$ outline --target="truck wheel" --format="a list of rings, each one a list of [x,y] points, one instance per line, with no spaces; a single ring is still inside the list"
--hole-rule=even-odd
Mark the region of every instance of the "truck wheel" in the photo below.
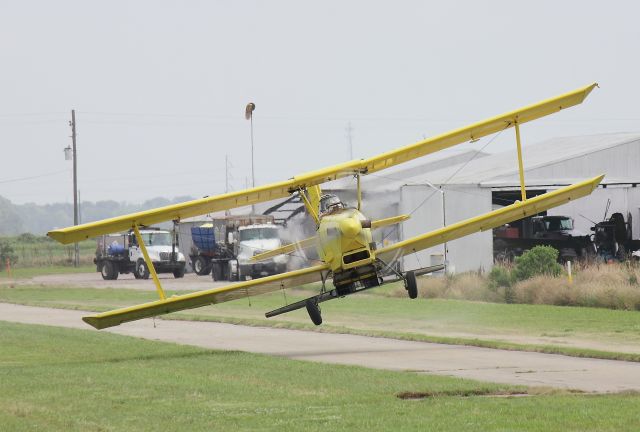
[[[102,266],[101,273],[103,279],[106,280],[116,280],[118,277],[118,272],[115,266],[112,262],[108,261],[105,261]]]
[[[135,274],[138,279],[148,279],[149,277],[149,270],[147,267],[146,263],[142,260],[138,260],[136,264]]]
[[[211,270],[211,265],[205,257],[199,256],[193,261],[193,266],[194,272],[198,275],[208,275]]]
[[[223,280],[222,275],[223,271],[222,266],[220,263],[213,263],[211,268],[212,278],[215,281],[219,281]]]
[[[221,279],[219,280],[230,280],[229,270],[229,266],[228,265],[220,264],[221,270]]]
[[[176,279],[181,278],[183,278],[185,274],[185,267],[182,267],[173,271],[173,274]]]

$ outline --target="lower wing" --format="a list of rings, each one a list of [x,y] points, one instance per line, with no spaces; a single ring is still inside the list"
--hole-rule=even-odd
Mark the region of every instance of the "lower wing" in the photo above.
[[[385,262],[389,262],[397,258],[478,232],[494,228],[510,222],[524,218],[588,195],[599,185],[604,175],[597,177],[528,199],[479,216],[475,217],[414,237],[377,250],[376,256]]]
[[[288,288],[322,280],[324,272],[328,272],[329,266],[324,264],[303,269],[252,280],[232,284],[222,287],[183,295],[175,296],[165,299],[102,313],[91,316],[83,317],[83,321],[98,329],[102,329],[118,325],[122,323],[212,304],[216,304]]]

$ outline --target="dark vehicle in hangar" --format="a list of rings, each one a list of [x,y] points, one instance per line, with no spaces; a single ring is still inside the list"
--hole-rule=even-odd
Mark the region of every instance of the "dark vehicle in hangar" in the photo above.
[[[494,260],[504,260],[509,261],[536,246],[551,246],[559,250],[559,260],[563,262],[595,256],[595,247],[590,235],[574,229],[573,219],[567,216],[535,216],[522,219],[494,229],[493,238]]]

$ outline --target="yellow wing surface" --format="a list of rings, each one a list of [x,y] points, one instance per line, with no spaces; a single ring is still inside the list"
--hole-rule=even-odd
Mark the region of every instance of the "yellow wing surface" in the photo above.
[[[165,299],[102,313],[91,316],[83,317],[83,321],[98,329],[102,329],[118,325],[127,322],[174,312],[235,300],[301,285],[322,280],[322,273],[329,269],[328,265],[323,264],[307,268],[248,281],[231,284],[223,287],[200,291],[188,294],[175,296]]]
[[[594,83],[565,94],[516,110],[391,151],[367,159],[351,161],[323,169],[296,176],[289,180],[268,185],[158,208],[57,230],[50,231],[48,235],[63,244],[67,244],[110,233],[128,230],[134,225],[151,225],[165,221],[181,219],[285,197],[297,190],[321,184],[333,180],[358,173],[371,173],[427,155],[461,143],[475,140],[511,127],[516,123],[521,124],[555,113],[563,109],[582,103],[597,84]]]
[[[447,242],[478,232],[494,228],[509,222],[533,215],[576,199],[589,195],[598,185],[605,176],[601,175],[585,181],[534,197],[523,202],[518,202],[494,211],[441,228],[422,235],[411,238],[377,250],[376,256],[386,262],[390,262],[396,258]]]

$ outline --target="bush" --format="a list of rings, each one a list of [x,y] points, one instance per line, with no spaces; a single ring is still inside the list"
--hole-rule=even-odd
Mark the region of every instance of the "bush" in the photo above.
[[[13,265],[17,262],[18,258],[12,246],[8,240],[0,239],[0,272],[4,269],[8,260],[11,265]]]
[[[514,278],[519,281],[526,280],[538,275],[559,276],[562,272],[563,268],[557,261],[559,252],[555,248],[548,246],[536,246],[515,259],[515,265],[513,273]]]
[[[504,266],[500,265],[494,265],[490,272],[488,276],[490,286],[494,289],[500,287],[510,287],[512,283],[512,275],[510,269]]]

